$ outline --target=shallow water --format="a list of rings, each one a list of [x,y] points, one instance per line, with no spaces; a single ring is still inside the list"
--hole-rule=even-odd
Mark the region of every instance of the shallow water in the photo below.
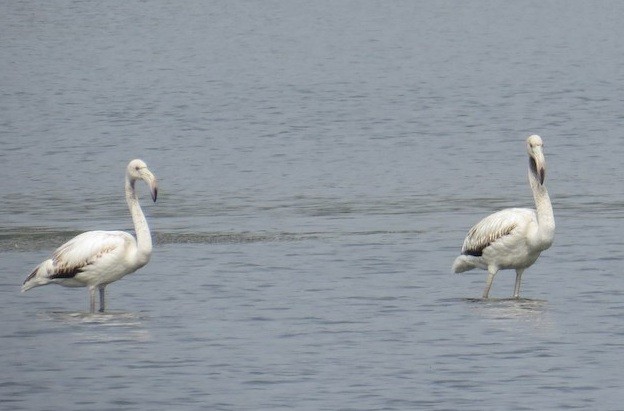
[[[0,229],[0,309],[4,320],[0,335],[0,410],[156,409],[271,410],[621,409],[624,389],[620,353],[624,345],[624,256],[623,123],[624,45],[620,3],[526,2],[495,4],[488,2],[222,2],[58,2],[47,4],[26,1],[0,3],[0,142]],[[143,158],[160,180],[158,203],[152,204],[144,186],[138,188],[156,245],[149,265],[107,288],[109,313],[90,315],[87,290],[47,286],[20,294],[21,281],[62,242],[87,229],[133,229],[123,198],[123,168],[134,157]],[[487,214],[504,207],[531,206],[524,139],[535,132],[545,140],[547,183],[557,219],[556,241],[523,276],[522,299],[512,299],[514,273],[500,272],[488,300],[481,300],[486,272],[451,275],[450,267],[470,226]]]

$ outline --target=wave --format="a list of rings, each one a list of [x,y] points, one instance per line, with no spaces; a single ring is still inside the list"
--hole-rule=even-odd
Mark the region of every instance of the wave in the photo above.
[[[224,244],[270,242],[292,242],[334,237],[339,236],[369,236],[395,234],[421,234],[421,230],[382,231],[376,230],[369,231],[339,232],[301,232],[297,233],[287,232],[165,232],[157,231],[151,233],[155,245],[178,244]],[[20,227],[0,230],[0,252],[15,251],[23,251],[52,250],[84,231],[55,229],[38,227]]]

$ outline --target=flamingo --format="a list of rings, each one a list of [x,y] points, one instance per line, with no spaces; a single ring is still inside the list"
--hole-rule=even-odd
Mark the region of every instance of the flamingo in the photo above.
[[[500,269],[515,269],[516,275],[513,298],[519,298],[522,273],[536,261],[541,252],[549,248],[553,243],[555,228],[554,214],[549,196],[544,183],[546,167],[542,139],[537,135],[530,135],[527,140],[527,149],[529,157],[529,165],[528,178],[535,202],[535,209],[519,208],[510,208],[501,210],[486,217],[470,229],[463,243],[460,256],[455,259],[452,269],[456,274],[476,268],[487,270],[488,275],[483,297],[487,299],[495,276]]]
[[[100,313],[105,311],[105,289],[107,285],[139,269],[148,263],[152,250],[151,234],[145,217],[140,206],[135,189],[135,181],[144,180],[149,187],[152,199],[155,203],[157,196],[157,182],[155,176],[148,168],[145,162],[139,159],[134,159],[127,165],[125,180],[125,196],[132,218],[136,235],[136,240],[131,234],[121,231],[89,231],[78,235],[56,249],[51,258],[39,264],[23,283],[21,291],[24,292],[32,288],[53,283],[68,287],[88,287],[90,295],[90,312],[95,313],[96,290],[99,290]]]

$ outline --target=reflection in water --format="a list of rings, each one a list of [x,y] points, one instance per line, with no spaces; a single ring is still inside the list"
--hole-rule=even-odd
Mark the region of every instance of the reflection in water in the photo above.
[[[511,297],[509,298],[465,298],[464,301],[475,303],[480,303],[486,305],[494,306],[507,305],[513,305],[521,307],[528,309],[545,306],[548,301],[539,299],[519,298],[515,298]]]
[[[87,312],[43,312],[38,314],[39,319],[58,322],[65,326],[74,326],[73,333],[75,339],[71,342],[78,343],[95,343],[126,342],[130,341],[137,342],[145,342],[151,340],[151,336],[148,330],[144,329],[143,324],[145,317],[137,313],[109,311],[109,312],[92,314]]]
[[[70,324],[102,324],[112,326],[131,326],[140,325],[143,317],[136,313],[109,311],[102,313],[74,312],[60,312],[45,312],[39,314],[39,318],[59,321]]]
[[[490,298],[486,299],[476,298],[467,298],[463,300],[468,303],[471,311],[476,313],[485,318],[492,321],[497,327],[505,329],[517,326],[518,322],[529,324],[534,328],[545,330],[550,330],[554,327],[552,321],[548,313],[548,303],[546,300],[522,298]]]

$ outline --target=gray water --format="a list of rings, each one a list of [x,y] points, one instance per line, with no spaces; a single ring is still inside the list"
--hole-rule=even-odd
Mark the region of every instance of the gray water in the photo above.
[[[41,410],[382,410],[621,409],[624,398],[624,239],[624,137],[624,3],[572,1],[465,2],[297,1],[151,1],[0,2],[0,315],[0,410]],[[148,266],[108,287],[108,314],[88,315],[88,291],[51,285],[20,294],[22,280],[62,242],[87,229],[133,229],[123,197],[123,167],[135,156],[145,160],[160,181],[159,201],[152,205],[144,185],[138,189],[156,244]],[[454,276],[449,270],[469,227],[484,216],[503,207],[533,205],[526,175],[525,137],[534,132],[544,137],[548,185],[557,221],[556,241],[524,275],[521,300],[511,300],[514,272],[500,272],[487,302],[479,300],[487,274],[480,270]]]

